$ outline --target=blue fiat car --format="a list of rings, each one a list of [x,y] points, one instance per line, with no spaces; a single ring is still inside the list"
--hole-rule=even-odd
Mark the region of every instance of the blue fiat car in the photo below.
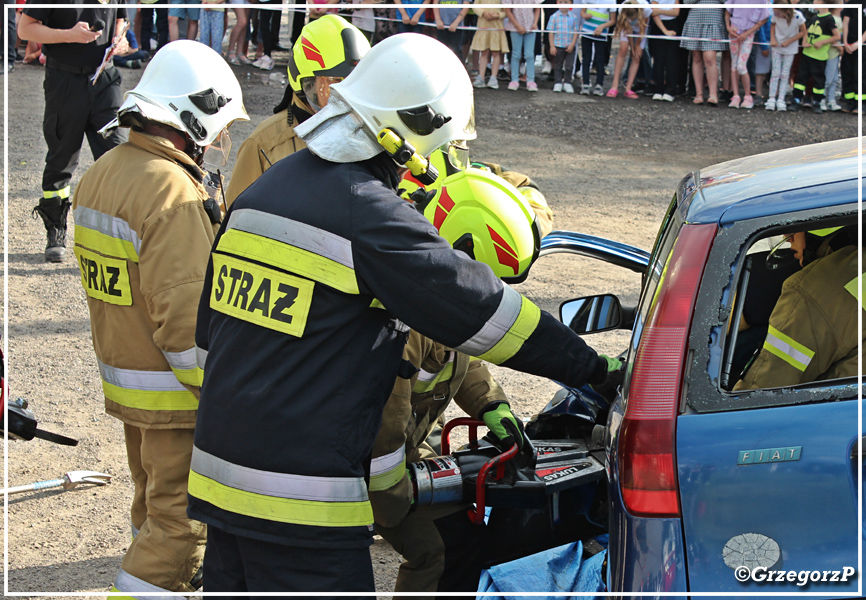
[[[582,334],[617,328],[632,329],[623,384],[606,413],[604,448],[609,542],[606,581],[609,592],[641,592],[657,598],[698,592],[747,595],[812,593],[828,599],[862,594],[860,550],[864,532],[858,500],[862,492],[862,390],[856,376],[782,387],[735,391],[735,385],[763,344],[769,318],[785,278],[800,268],[788,241],[795,232],[810,232],[810,239],[841,245],[860,244],[858,198],[860,189],[858,139],[849,139],[764,154],[722,163],[685,176],[671,200],[645,268],[638,307],[624,307],[613,294],[568,301],[561,308],[563,321]],[[610,260],[629,266],[620,249],[610,248]],[[587,313],[591,306],[593,319],[574,319],[575,312]]]

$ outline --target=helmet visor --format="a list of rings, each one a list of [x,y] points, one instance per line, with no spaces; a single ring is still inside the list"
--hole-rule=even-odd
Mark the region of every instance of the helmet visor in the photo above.
[[[226,165],[232,148],[232,142],[227,128],[224,128],[213,142],[205,148],[202,160],[206,164],[216,168],[220,168]]]
[[[449,165],[455,172],[465,170],[469,165],[469,156],[466,141],[458,140],[447,144],[447,148],[443,149]]]
[[[301,85],[303,93],[307,102],[315,112],[319,112],[326,103],[330,95],[330,86],[340,82],[344,79],[343,77],[315,76],[301,79]]]

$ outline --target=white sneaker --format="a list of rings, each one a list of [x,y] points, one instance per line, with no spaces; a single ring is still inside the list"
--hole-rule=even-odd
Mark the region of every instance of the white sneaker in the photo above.
[[[569,94],[573,94],[574,92],[573,86],[569,83],[564,83],[563,85],[563,89],[565,93]]]
[[[779,112],[786,112],[786,104],[784,101],[780,100],[776,102],[776,111]]]
[[[587,84],[582,84],[580,95],[590,95],[591,93],[591,85]]]
[[[258,58],[251,63],[251,66],[253,66],[257,68],[261,68],[262,61],[265,55],[262,55],[262,56]]]
[[[553,87],[553,92],[556,93],[562,92],[563,88],[563,84],[561,83],[555,83]]]
[[[652,100],[657,101],[661,101],[662,99],[662,94],[658,93],[656,93],[652,96]]]
[[[834,100],[830,100],[827,105],[829,111],[841,111],[841,105],[840,105]]]
[[[491,75],[488,80],[486,87],[490,88],[491,89],[499,89],[498,82],[495,76]]]
[[[553,71],[552,70],[552,65],[549,60],[545,60],[541,71],[543,75],[544,74],[548,74]]]
[[[828,111],[826,99],[822,99],[820,102],[820,109],[823,111]]]
[[[594,94],[597,96],[603,96],[605,92],[604,91],[603,87],[600,85],[596,85],[594,89]]]
[[[672,96],[668,94],[663,94],[661,100],[668,102],[674,102],[675,98]]]
[[[764,106],[765,110],[772,111],[776,110],[776,102],[775,98],[771,98],[766,101]]]
[[[477,75],[473,81],[473,87],[478,88],[484,88],[485,84],[484,79]]]
[[[259,67],[261,69],[271,71],[274,67],[274,61],[270,56],[264,55],[261,58],[262,61]]]

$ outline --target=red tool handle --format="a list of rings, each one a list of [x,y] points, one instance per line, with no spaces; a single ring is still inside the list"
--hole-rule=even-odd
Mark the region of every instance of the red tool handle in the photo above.
[[[449,421],[443,426],[441,436],[441,445],[442,455],[446,456],[450,454],[450,436],[451,430],[460,425],[467,425],[469,429],[470,448],[474,449],[479,448],[477,431],[479,426],[485,426],[483,421],[474,419],[467,417],[461,417]]]
[[[485,485],[488,473],[496,465],[497,471],[493,480],[501,479],[504,475],[504,463],[510,460],[517,455],[519,448],[517,443],[508,450],[492,458],[483,465],[478,474],[476,484],[476,504],[475,509],[469,509],[467,513],[471,521],[475,524],[480,524],[484,521],[486,489]]]
[[[475,524],[483,523],[485,512],[486,489],[485,484],[490,471],[495,465],[497,469],[493,480],[500,480],[504,475],[504,463],[512,459],[520,450],[516,443],[511,448],[487,461],[479,471],[476,483],[476,507],[467,511],[470,520]],[[467,425],[469,429],[470,448],[479,448],[477,432],[478,426],[485,426],[484,421],[463,417],[448,421],[443,427],[441,437],[441,449],[443,455],[450,455],[450,433],[456,426]]]

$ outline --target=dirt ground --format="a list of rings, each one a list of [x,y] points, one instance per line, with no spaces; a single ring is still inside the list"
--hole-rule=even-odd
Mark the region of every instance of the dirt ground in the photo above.
[[[8,118],[5,182],[8,190],[3,213],[6,249],[4,318],[10,395],[28,399],[42,428],[76,438],[81,443],[72,449],[42,441],[10,442],[4,451],[6,484],[10,486],[56,478],[71,470],[97,470],[114,476],[108,487],[34,492],[10,497],[4,533],[8,542],[8,591],[17,593],[102,592],[109,590],[131,538],[128,512],[132,491],[119,421],[104,415],[99,376],[91,344],[88,315],[77,267],[71,257],[72,222],[66,263],[44,263],[45,228],[30,213],[39,196],[42,164],[46,149],[41,133],[43,68],[19,64],[8,78],[8,99],[3,116]],[[661,217],[678,183],[687,172],[736,157],[814,142],[857,136],[857,119],[847,114],[778,113],[692,106],[689,98],[678,98],[673,104],[552,93],[552,82],[541,80],[539,93],[476,90],[477,139],[471,145],[472,155],[532,175],[555,210],[556,228],[595,234],[649,249]],[[628,303],[637,303],[638,275],[567,254],[541,259],[519,290],[555,315],[560,301],[582,295],[615,291]],[[232,128],[235,149],[282,96],[282,84],[250,66],[235,67],[251,119]],[[494,367],[519,416],[528,418],[547,404],[557,386],[552,382]],[[400,560],[380,538],[372,549],[378,591],[390,592]],[[628,339],[624,333],[590,337],[589,342],[605,353],[620,353]],[[142,72],[123,70],[125,89],[133,87]],[[74,182],[93,161],[85,149]],[[285,69],[287,54],[276,52],[277,73]]]

